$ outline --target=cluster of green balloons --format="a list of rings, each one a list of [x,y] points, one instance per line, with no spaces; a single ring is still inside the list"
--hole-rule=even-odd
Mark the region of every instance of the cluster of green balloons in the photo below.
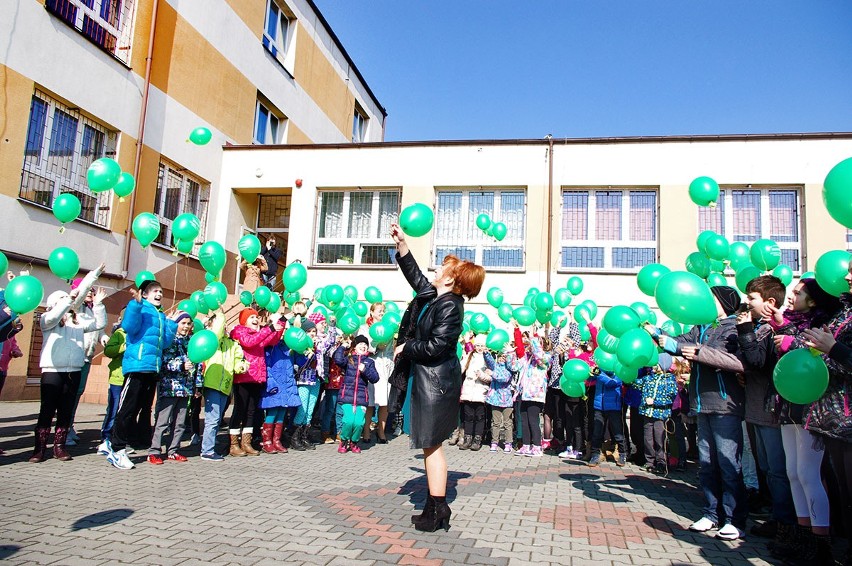
[[[629,306],[619,305],[610,308],[604,316],[597,338],[598,346],[594,355],[595,362],[601,369],[615,373],[623,382],[630,383],[636,379],[639,368],[657,364],[659,353],[657,347],[649,333],[642,326],[656,323],[656,316],[644,302],[636,302]]]
[[[493,237],[498,241],[502,241],[506,236],[508,232],[507,226],[501,222],[493,222],[489,215],[485,213],[481,213],[477,217],[475,221],[477,227],[487,235]]]
[[[112,189],[116,195],[122,199],[130,194],[135,188],[136,182],[132,175],[126,172],[122,172],[120,165],[113,159],[104,157],[96,160],[90,165],[87,171],[87,183],[90,190],[95,193],[105,192]]]
[[[585,396],[585,381],[590,377],[590,366],[584,360],[578,359],[570,359],[565,362],[562,367],[562,374],[560,378],[560,387],[567,396],[574,397],[581,397]]]
[[[403,209],[400,214],[399,219],[399,223],[400,227],[405,234],[414,237],[419,237],[424,235],[431,230],[434,222],[434,214],[431,208],[425,204],[421,203],[415,203]]]

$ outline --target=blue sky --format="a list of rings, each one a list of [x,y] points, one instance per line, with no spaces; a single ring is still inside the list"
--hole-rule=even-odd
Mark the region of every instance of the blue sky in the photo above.
[[[747,0],[611,1],[393,0],[314,0],[388,113],[386,140],[491,139],[615,136],[852,131],[852,2],[845,0]]]

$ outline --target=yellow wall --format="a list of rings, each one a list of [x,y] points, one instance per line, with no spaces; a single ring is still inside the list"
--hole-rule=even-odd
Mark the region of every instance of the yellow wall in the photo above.
[[[0,170],[8,173],[0,176],[0,194],[12,197],[17,197],[20,190],[21,179],[20,172],[22,168],[32,96],[34,89],[34,82],[6,66],[0,65],[0,81],[4,86],[5,101],[3,103],[5,120],[0,147]]]
[[[310,144],[314,142],[300,129],[291,121],[290,121],[287,127],[288,132],[287,137],[286,143],[291,144]]]
[[[846,230],[829,215],[822,198],[822,184],[806,184],[803,197],[804,209],[802,216],[802,251],[804,256],[803,271],[808,270],[813,271],[819,256],[828,251],[839,249],[846,250],[847,246],[845,238]]]
[[[660,263],[674,269],[682,269],[687,256],[696,249],[696,239],[698,232],[698,215],[696,211],[696,207],[689,197],[687,185],[664,185],[659,188],[658,207],[659,212],[658,221],[658,234]]]
[[[228,4],[237,15],[256,36],[260,41],[264,26],[266,14],[266,2],[263,0],[226,0]]]

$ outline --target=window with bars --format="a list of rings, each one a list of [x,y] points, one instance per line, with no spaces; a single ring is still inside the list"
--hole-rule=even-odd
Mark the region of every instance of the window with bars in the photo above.
[[[136,2],[132,0],[45,0],[44,5],[47,10],[78,31],[90,41],[123,63],[128,64],[132,45],[134,12]]]
[[[351,141],[357,143],[365,141],[368,119],[365,113],[356,102],[355,106],[353,120],[352,137]]]
[[[487,268],[495,269],[522,270],[525,264],[525,232],[526,194],[523,190],[509,189],[468,190],[464,189],[438,190],[434,235],[433,266],[441,263],[446,255],[452,254],[462,259],[472,261]],[[476,226],[476,218],[483,213],[488,215],[493,223],[502,222],[507,228],[505,239],[498,241]]]
[[[81,213],[78,219],[104,227],[108,227],[111,192],[94,193],[87,187],[87,170],[93,161],[102,157],[115,157],[117,133],[84,116],[76,109],[72,109],[36,90],[32,99],[24,156],[21,185],[19,195],[21,199],[50,208],[55,198],[62,193],[71,193],[78,197],[81,203]]]
[[[266,16],[262,39],[262,43],[265,49],[282,64],[287,65],[293,60],[290,53],[295,27],[295,14],[282,0],[266,0]]]
[[[657,236],[657,192],[652,190],[628,189],[607,188],[562,191],[561,268],[566,269],[636,271],[646,264],[656,262],[658,253]]]
[[[799,188],[751,188],[743,189],[725,188],[720,191],[720,197],[715,208],[699,207],[699,231],[712,230],[725,236],[730,242],[741,241],[750,244],[759,239],[768,238],[778,243],[782,255],[781,262],[797,272],[802,270],[801,253]]]
[[[159,168],[158,179],[154,203],[154,214],[158,216],[161,226],[159,235],[155,242],[167,246],[173,246],[171,230],[172,221],[179,215],[185,213],[195,214],[200,220],[200,232],[192,252],[193,256],[197,254],[198,248],[205,238],[210,192],[209,184],[204,183],[181,169],[161,161]]]
[[[274,238],[277,248],[284,253],[279,260],[279,267],[285,266],[289,237],[289,225],[291,213],[291,206],[292,198],[290,194],[285,195],[261,195],[259,199],[258,216],[256,231],[264,248],[268,239]]]
[[[356,189],[358,190],[323,190],[318,193],[319,218],[314,257],[314,264],[390,265],[394,263],[395,246],[390,241],[390,225],[399,221],[400,190]]]
[[[284,138],[286,126],[286,120],[281,112],[276,109],[268,102],[262,98],[258,98],[256,106],[256,110],[254,132],[254,143],[262,145],[269,144],[280,144]]]

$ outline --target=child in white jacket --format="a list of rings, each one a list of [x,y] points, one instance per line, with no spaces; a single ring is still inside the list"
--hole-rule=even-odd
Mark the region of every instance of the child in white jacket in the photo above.
[[[463,415],[464,441],[459,445],[459,449],[477,451],[481,449],[485,428],[485,399],[492,377],[492,372],[487,367],[484,355],[486,351],[486,337],[483,333],[474,338],[474,349],[463,358],[461,363],[464,378],[460,397]]]
[[[69,293],[57,290],[47,298],[47,311],[41,315],[39,322],[43,337],[40,362],[42,372],[41,385],[41,406],[35,432],[35,450],[29,461],[35,463],[43,461],[49,432],[55,414],[56,424],[53,451],[56,458],[65,462],[72,459],[65,449],[65,443],[80,382],[82,369],[86,360],[84,333],[105,329],[107,320],[105,307],[102,303],[107,291],[99,287],[93,298],[93,316],[76,312],[72,309],[74,302],[81,293],[84,297],[95,281],[96,277],[86,277],[80,286]]]

